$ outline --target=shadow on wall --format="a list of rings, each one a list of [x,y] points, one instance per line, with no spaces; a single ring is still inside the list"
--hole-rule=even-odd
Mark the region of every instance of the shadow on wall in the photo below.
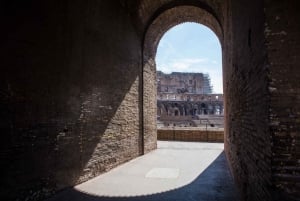
[[[150,195],[139,196],[117,197],[110,197],[91,195],[78,191],[73,188],[64,191],[47,200],[48,201],[83,201],[81,200],[90,201],[119,201],[126,200],[130,201],[145,200],[143,201],[152,200],[158,200],[162,201],[167,200],[194,200],[209,201],[213,200],[224,201],[237,201],[238,199],[235,187],[232,179],[227,179],[232,177],[231,176],[226,163],[227,163],[224,152],[222,152],[207,168],[207,169],[200,174],[193,182],[187,185],[180,188],[161,193],[154,194]]]
[[[1,199],[10,200],[40,199],[58,189],[74,185],[93,177],[117,165],[140,155],[141,151],[139,101],[139,77],[141,73],[141,55],[140,40],[136,34],[126,11],[121,6],[119,1],[91,1],[87,3],[83,1],[70,2],[62,1],[42,1],[33,0],[24,2],[20,1],[2,1],[0,8],[4,17],[3,36],[1,40],[1,52],[5,52],[6,57],[1,60],[0,89],[1,164],[2,170],[0,192]],[[107,27],[100,30],[98,26]]]

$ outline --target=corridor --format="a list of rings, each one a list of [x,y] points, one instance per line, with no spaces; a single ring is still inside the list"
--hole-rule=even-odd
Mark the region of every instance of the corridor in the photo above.
[[[119,1],[103,0],[82,0],[70,1],[58,0],[28,1],[4,0],[0,3],[2,18],[0,91],[1,169],[0,200],[13,201],[41,201],[54,194],[53,200],[238,200],[232,182],[227,166],[228,161],[241,201],[299,201],[300,195],[300,61],[299,57],[300,43],[300,1],[294,0],[279,1],[265,0],[242,1],[238,0],[126,0]],[[204,144],[159,142],[157,151],[157,98],[156,54],[160,40],[171,28],[186,22],[199,23],[211,29],[218,38],[221,45],[222,59],[224,114],[224,153],[222,144]],[[194,43],[195,47],[203,44]]]
[[[48,201],[65,201],[70,200],[74,201],[89,200],[102,200],[161,200],[195,200],[202,201],[206,200],[223,201],[234,201],[239,199],[231,176],[228,168],[227,163],[223,149],[223,143],[203,143],[158,141],[158,149],[151,152],[143,156],[139,157],[113,169],[112,170],[93,179],[69,189],[62,191]]]

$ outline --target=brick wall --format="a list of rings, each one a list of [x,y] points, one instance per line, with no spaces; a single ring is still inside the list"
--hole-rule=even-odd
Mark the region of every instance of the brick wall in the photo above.
[[[272,195],[274,200],[294,200],[299,199],[300,195],[300,114],[300,68],[299,70],[300,60],[299,54],[300,48],[300,44],[299,40],[300,32],[299,10],[300,6],[299,2],[291,0],[287,1],[275,1],[265,0],[265,11],[266,19],[265,30],[266,44],[268,52],[268,57],[270,68],[270,74],[269,72],[270,82],[269,90],[270,96],[270,132],[272,144],[272,179],[273,191]]]
[[[271,200],[293,200],[299,197],[299,33],[298,1],[261,0],[192,1],[153,1],[147,0],[131,4],[127,1],[57,1],[27,1],[5,0],[1,2],[1,43],[0,106],[1,154],[2,180],[0,188],[1,197],[5,200],[20,199],[41,199],[57,190],[84,181],[143,153],[143,145],[146,153],[156,147],[155,51],[160,38],[169,28],[183,22],[190,21],[202,23],[213,29],[218,36],[222,45],[225,106],[225,150],[236,181],[241,191],[242,200],[266,201]],[[177,134],[184,139],[188,134],[184,131]],[[174,8],[179,5],[187,5]]]
[[[156,118],[157,114],[156,97],[156,70],[155,61],[156,49],[160,40],[164,33],[172,27],[180,23],[187,22],[185,21],[201,22],[213,29],[220,38],[222,39],[220,27],[217,20],[209,13],[204,10],[191,5],[172,8],[173,3],[165,1],[164,9],[159,9],[162,13],[156,13],[157,17],[154,21],[149,21],[149,24],[144,24],[145,28],[144,32],[143,49],[143,121],[144,141],[145,153],[156,148]],[[144,7],[140,8],[139,12],[142,11],[140,20],[145,22],[143,17],[147,18],[148,14],[147,9],[158,4],[163,2],[151,2],[143,1],[148,5],[149,2],[149,8]],[[198,16],[195,18],[192,16]]]
[[[119,164],[134,158],[142,153],[142,144],[140,111],[140,106],[141,44],[141,38],[136,33],[126,9],[117,1],[38,1],[1,1],[2,22],[1,55],[6,55],[1,59],[0,98],[1,166],[2,171],[0,191],[2,200],[13,200],[17,198],[21,200],[38,200],[59,189],[85,181]]]
[[[269,79],[268,75],[269,69],[267,63],[264,34],[264,7],[263,2],[259,0],[249,1],[238,1],[232,0],[228,1],[224,31],[223,62],[225,105],[225,150],[234,176],[241,193],[241,199],[250,201],[264,201],[271,200],[271,147],[270,134],[268,126],[269,122],[269,93],[268,89]]]
[[[153,58],[154,57],[149,56],[147,51],[145,49],[144,51],[144,55],[143,60],[144,58],[143,75],[143,123],[144,149],[144,153],[147,153],[157,147],[157,143],[156,119],[157,115],[156,102],[156,75],[155,62]]]
[[[237,183],[241,190],[242,200],[296,200],[299,195],[299,141],[299,127],[299,61],[298,57],[299,47],[299,24],[298,20],[299,16],[296,1],[267,1],[228,1],[228,8],[226,14],[223,51],[225,102],[226,113],[225,122],[225,150]]]
[[[189,129],[181,129],[177,128],[175,129],[158,129],[157,132],[157,140],[180,141],[203,142],[224,142],[224,131],[222,130],[209,130]]]

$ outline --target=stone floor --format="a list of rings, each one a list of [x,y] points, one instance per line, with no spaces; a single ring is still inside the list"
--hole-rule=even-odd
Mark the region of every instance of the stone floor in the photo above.
[[[205,143],[183,142],[175,142],[159,141],[157,150],[133,160],[114,169],[91,180],[61,192],[48,201],[56,201],[115,201],[119,200],[128,201],[146,200],[167,201],[171,200],[210,201],[238,201],[238,196],[234,184],[227,165],[222,143]]]

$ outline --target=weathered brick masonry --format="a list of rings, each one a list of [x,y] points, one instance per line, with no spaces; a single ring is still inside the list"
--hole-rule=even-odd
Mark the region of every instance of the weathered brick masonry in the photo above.
[[[157,132],[157,139],[160,140],[181,141],[202,142],[224,142],[224,131],[222,130],[200,130],[196,128],[185,129],[179,128],[175,128],[177,129],[158,129]]]
[[[236,179],[240,186],[243,200],[293,200],[299,197],[300,190],[299,185],[299,107],[299,70],[299,36],[300,32],[298,11],[300,5],[295,1],[254,1],[248,2],[232,1],[230,5],[232,9],[227,15],[231,20],[225,28],[225,46],[223,50],[225,62],[224,71],[225,80],[226,120],[225,124],[227,127],[225,140],[226,146],[226,152]]]
[[[225,41],[223,51],[224,75],[225,79],[224,82],[225,106],[226,110],[225,125],[227,128],[225,131],[225,150],[237,183],[241,192],[242,200],[271,200],[271,159],[272,155],[271,150],[271,143],[268,125],[269,121],[269,104],[268,77],[269,67],[267,63],[267,53],[265,48],[264,29],[264,5],[262,1],[231,1],[227,20],[229,20],[227,25],[224,29],[224,39]]]
[[[169,28],[184,22],[197,22],[209,26],[216,34],[222,44],[225,117],[225,150],[233,174],[241,193],[241,199],[249,201],[296,200],[300,197],[299,182],[299,132],[300,128],[299,35],[299,1],[295,0],[164,0],[132,0],[128,1],[92,0],[86,1],[80,0],[68,1],[60,0],[28,1],[4,0],[0,2],[1,19],[0,102],[1,164],[2,170],[0,192],[1,200],[39,200],[56,191],[87,180],[117,165],[156,148],[156,110],[155,59],[156,49],[161,37]]]
[[[299,71],[300,63],[300,43],[299,39],[300,33],[299,6],[299,1],[269,1],[265,1],[266,5],[265,16],[266,14],[265,32],[266,44],[268,52],[268,57],[270,68],[269,76],[270,110],[269,117],[270,131],[272,155],[272,184],[282,191],[275,191],[273,194],[274,197],[283,197],[288,200],[296,197],[300,198],[300,103],[300,75]],[[284,193],[283,196],[278,196],[278,193]],[[285,195],[289,192],[289,196]]]
[[[90,179],[115,166],[142,154],[142,140],[139,98],[140,90],[141,62],[141,38],[137,33],[125,8],[117,1],[34,1],[1,1],[1,14],[5,15],[3,20],[5,27],[0,28],[5,32],[1,39],[1,77],[0,81],[1,103],[0,123],[1,131],[1,169],[4,174],[1,178],[1,200],[28,199],[40,199],[52,192]]]

